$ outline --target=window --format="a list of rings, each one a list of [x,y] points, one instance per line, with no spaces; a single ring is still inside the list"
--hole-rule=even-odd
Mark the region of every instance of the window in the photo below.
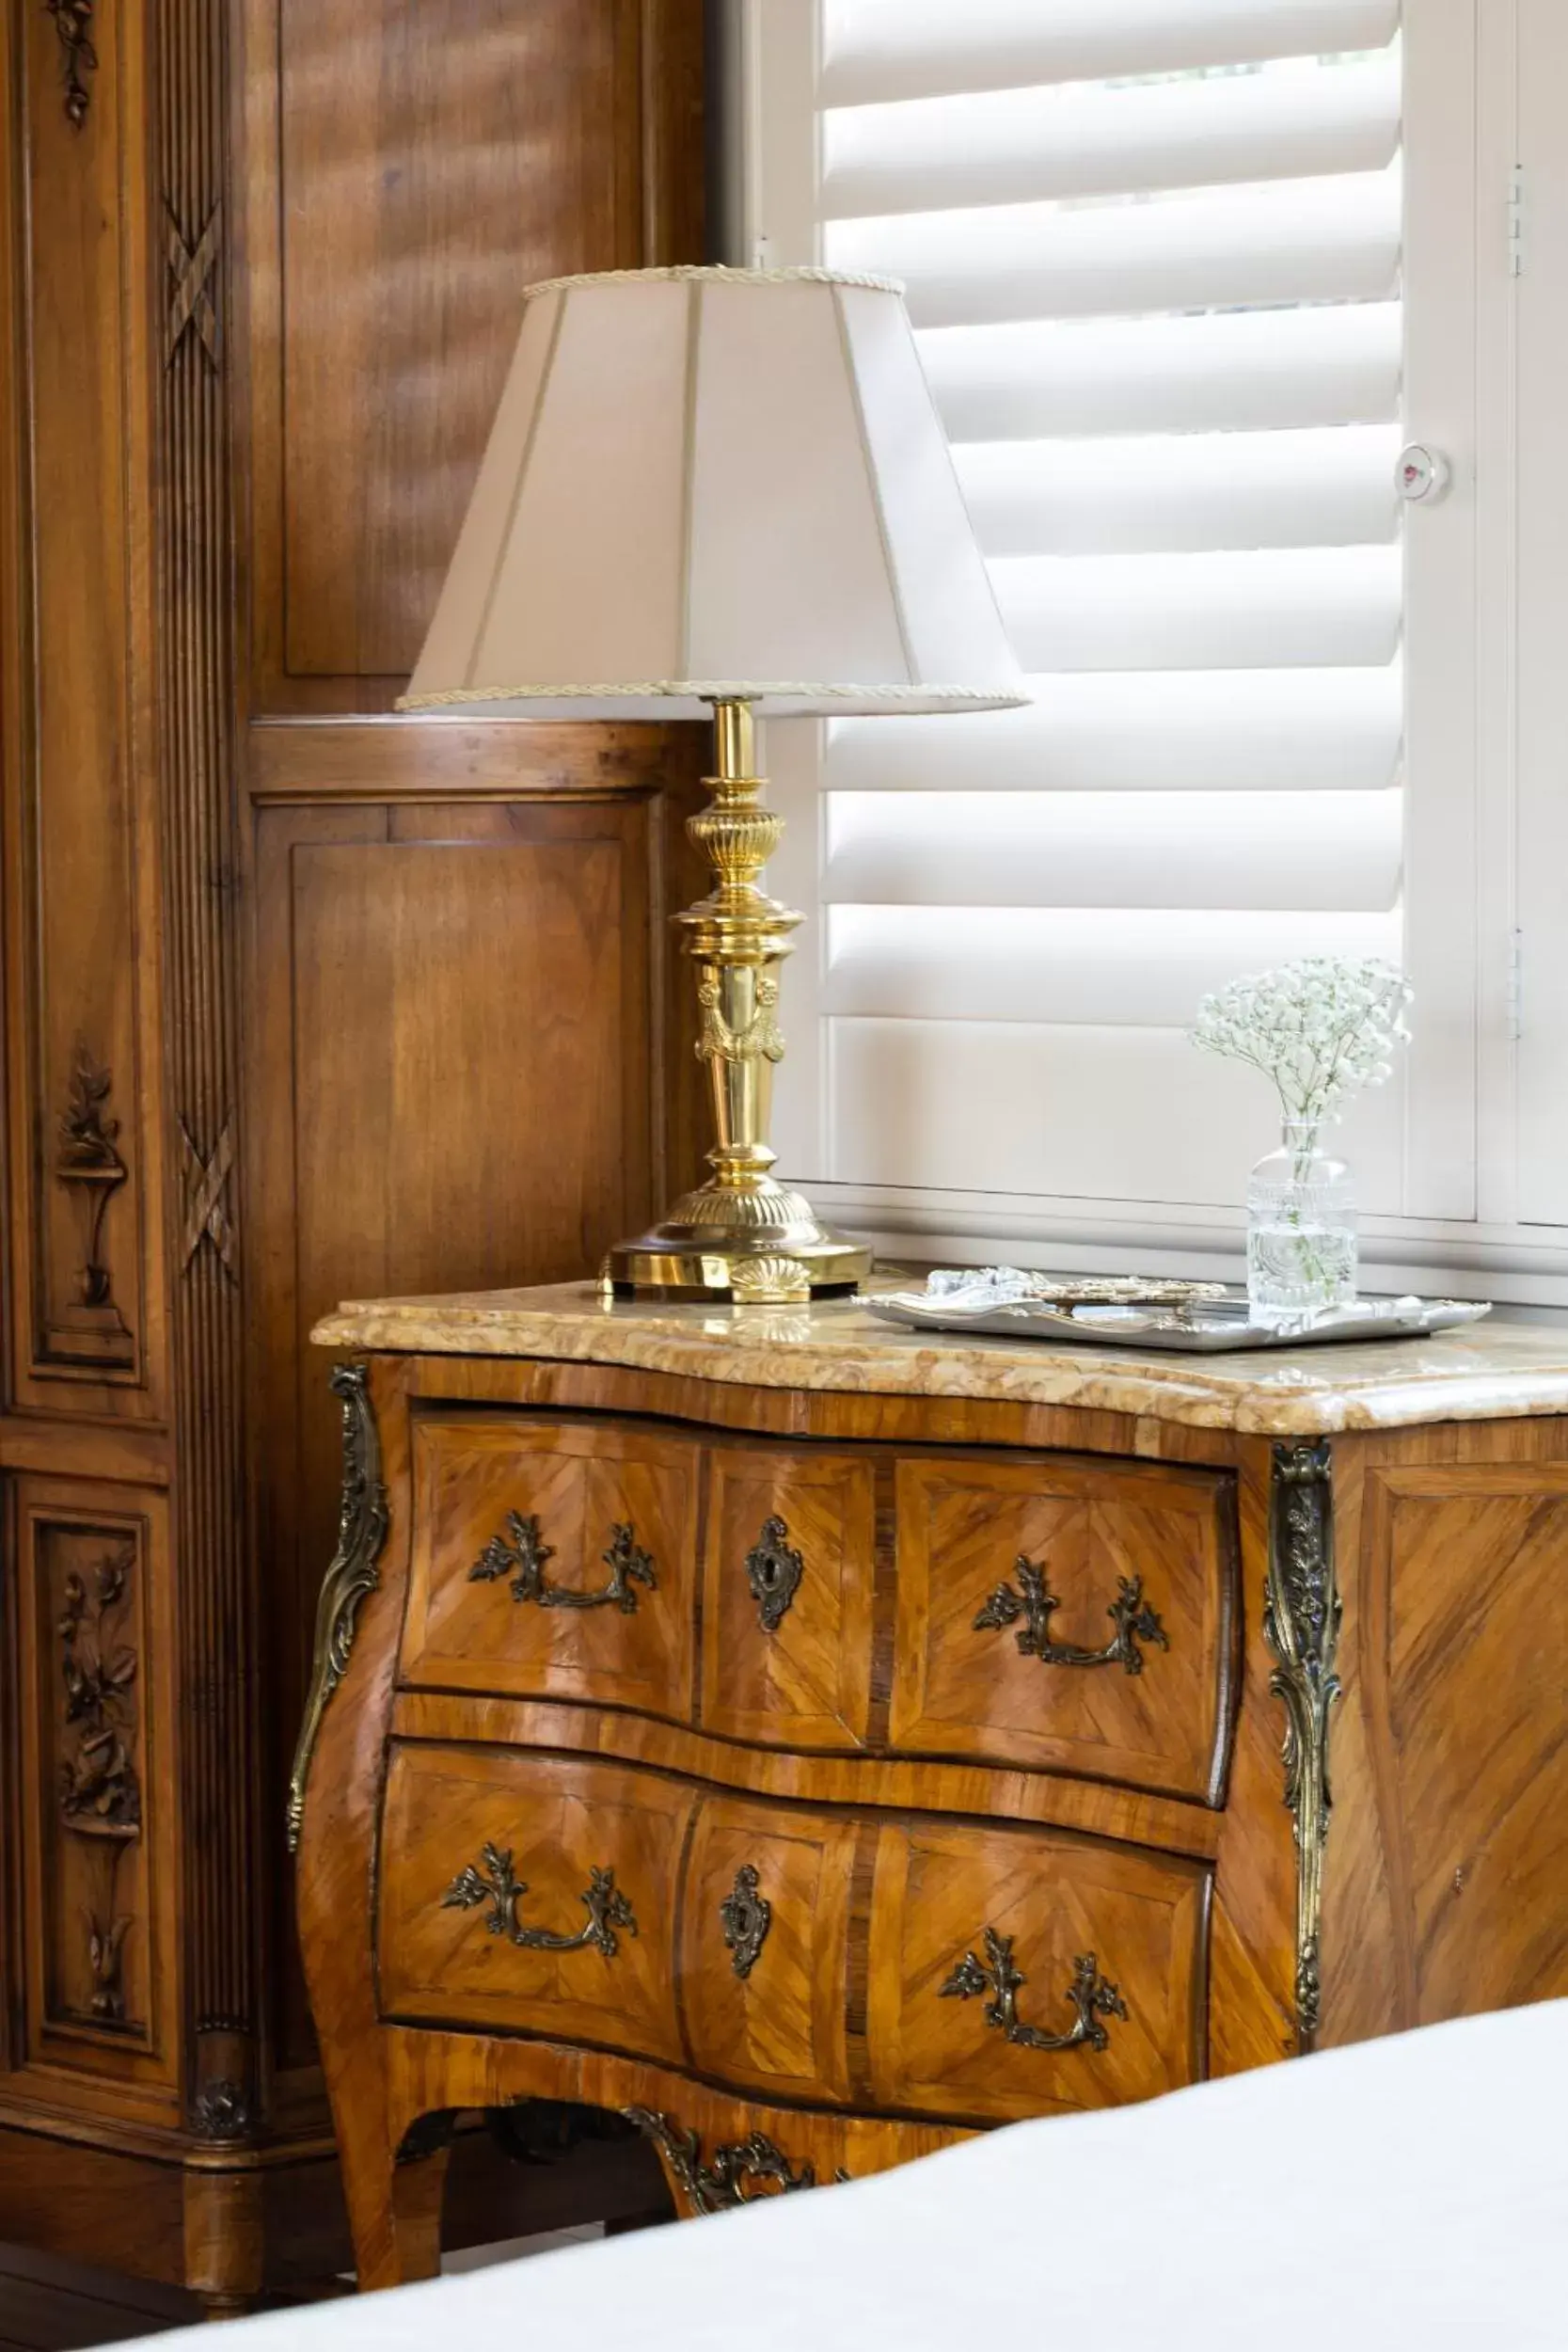
[[[899,275],[984,551],[1037,703],[1019,714],[773,726],[768,758],[790,826],[772,885],[816,918],[791,968],[777,1136],[783,1166],[837,1216],[905,1249],[1199,1264],[1234,1247],[1246,1167],[1275,1138],[1262,1082],[1195,1055],[1184,1036],[1201,993],[1234,974],[1305,952],[1377,952],[1403,961],[1418,989],[1418,1043],[1397,1083],[1368,1098],[1346,1126],[1375,1258],[1408,1268],[1476,1240],[1477,1013],[1476,58],[1473,0],[751,0],[745,13],[745,208],[752,252]],[[1438,507],[1403,509],[1394,492],[1395,455],[1412,432],[1456,455],[1454,485]]]

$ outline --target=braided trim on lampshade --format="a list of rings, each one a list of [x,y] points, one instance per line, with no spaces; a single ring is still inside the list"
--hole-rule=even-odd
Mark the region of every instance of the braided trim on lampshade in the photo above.
[[[937,697],[958,704],[969,703],[996,707],[998,691],[911,682],[899,686],[825,685],[809,682],[752,682],[738,688],[734,682],[694,681],[645,681],[587,685],[473,686],[414,696],[405,694],[396,698],[396,710],[423,710],[479,702],[534,699],[692,698],[712,701],[748,701],[777,697],[781,699],[921,701]]]
[[[716,264],[689,264],[569,275],[533,283],[522,290],[524,302],[546,294],[608,283],[711,281],[731,284],[773,284],[799,282],[835,284],[904,294],[905,281],[884,275],[850,271],[813,265],[795,265],[771,268],[740,268]]]

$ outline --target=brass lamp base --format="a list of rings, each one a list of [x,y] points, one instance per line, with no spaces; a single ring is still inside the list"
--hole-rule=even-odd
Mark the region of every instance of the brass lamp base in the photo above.
[[[773,1304],[853,1293],[871,1271],[872,1252],[849,1238],[821,1225],[803,1196],[768,1180],[742,1196],[714,1182],[680,1199],[666,1218],[638,1238],[619,1245],[605,1261],[605,1275],[620,1295],[657,1293],[674,1298],[733,1298],[736,1303]]]
[[[745,701],[720,701],[715,704],[719,774],[708,780],[712,801],[687,823],[689,835],[713,865],[716,886],[709,896],[677,917],[697,972],[700,1027],[695,1050],[707,1073],[718,1141],[707,1156],[714,1177],[676,1201],[667,1217],[642,1235],[614,1248],[602,1273],[616,1293],[773,1303],[853,1292],[871,1270],[870,1251],[820,1225],[805,1197],[777,1183],[770,1174],[775,1156],[767,1140],[773,1069],[784,1051],[776,1018],[778,970],[800,917],[759,890],[755,880],[780,839],[783,820],[761,803],[762,781],[752,773],[752,714]]]

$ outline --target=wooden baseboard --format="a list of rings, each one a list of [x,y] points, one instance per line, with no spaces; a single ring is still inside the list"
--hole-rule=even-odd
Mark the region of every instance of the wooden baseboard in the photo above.
[[[0,2352],[86,2352],[86,2347],[109,2344],[190,2324],[201,2318],[201,2308],[194,2296],[174,2288],[132,2280],[118,2274],[28,2249],[0,2244]]]
[[[99,2265],[126,2296],[183,2290],[192,2274],[185,2175],[182,2166],[0,2126],[0,2247],[26,2248],[17,2262]],[[618,2226],[669,2211],[669,2199],[656,2157],[642,2140],[585,2140],[536,2161],[517,2161],[478,2126],[459,2133],[449,2173],[442,2242],[451,2249],[497,2243],[596,2220]],[[273,2161],[242,2177],[257,2200],[247,2224],[260,2245],[256,2291],[263,2297],[302,2298],[326,2292],[354,2267],[352,2250],[335,2156],[309,2155],[296,2162]],[[6,2323],[0,2318],[0,2352],[8,2352]]]

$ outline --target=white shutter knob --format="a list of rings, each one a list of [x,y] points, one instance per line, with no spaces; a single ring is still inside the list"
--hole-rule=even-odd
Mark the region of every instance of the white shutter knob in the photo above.
[[[1444,495],[1450,479],[1450,469],[1445,455],[1422,443],[1411,443],[1402,450],[1396,462],[1395,483],[1399,495],[1408,502],[1434,502]]]

